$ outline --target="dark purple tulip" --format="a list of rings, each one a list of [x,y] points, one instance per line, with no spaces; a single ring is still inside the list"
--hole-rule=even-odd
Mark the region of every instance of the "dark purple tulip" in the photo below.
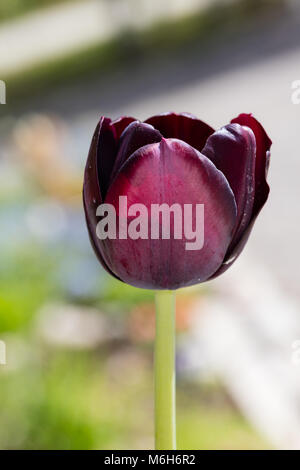
[[[142,122],[130,117],[123,117],[115,121],[102,116],[96,128],[91,145],[85,171],[83,198],[88,229],[92,245],[99,260],[105,269],[116,278],[134,286],[152,289],[175,289],[209,280],[226,271],[243,250],[257,216],[267,199],[269,190],[266,178],[269,160],[271,141],[261,125],[251,114],[241,114],[229,124],[217,131],[190,114],[164,113]],[[171,220],[171,237],[167,239],[121,238],[118,231],[115,239],[100,240],[95,233],[99,219],[96,215],[96,208],[103,203],[112,204],[115,208],[118,221],[122,217],[118,204],[119,196],[126,196],[129,204],[141,203],[150,210],[151,204],[179,204],[182,208],[186,204],[205,204],[204,245],[200,250],[187,250],[185,234],[179,239],[174,236],[174,220]],[[195,229],[195,214],[191,220]],[[128,222],[134,219],[125,214]]]

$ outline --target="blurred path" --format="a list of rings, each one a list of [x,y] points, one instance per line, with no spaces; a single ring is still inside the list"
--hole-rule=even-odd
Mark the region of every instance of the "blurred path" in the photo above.
[[[157,0],[101,0],[88,0],[63,4],[30,14],[25,17],[0,26],[0,76],[42,62],[46,62],[53,58],[77,51],[95,43],[109,39],[128,26],[141,29],[158,20],[171,19],[190,13],[196,9],[204,8],[216,0],[166,0],[162,2]],[[132,15],[133,10],[136,14]]]

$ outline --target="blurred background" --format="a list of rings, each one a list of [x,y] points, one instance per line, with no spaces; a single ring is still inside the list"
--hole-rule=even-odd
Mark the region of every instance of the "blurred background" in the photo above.
[[[131,288],[107,276],[97,262],[90,246],[84,220],[81,199],[83,170],[91,138],[99,116],[104,114],[114,118],[125,113],[142,119],[164,111],[191,112],[218,129],[241,112],[251,112],[262,122],[273,141],[270,175],[271,194],[244,252],[232,268],[220,278],[205,285],[179,291],[177,298],[177,412],[179,449],[300,449],[300,379],[299,242],[300,236],[299,181],[300,161],[297,146],[300,122],[300,106],[292,103],[292,83],[300,78],[300,2],[279,0],[0,0],[0,79],[6,82],[6,104],[0,104],[0,339],[6,346],[6,364],[0,364],[0,449],[153,449],[153,361],[154,309],[152,292]]]

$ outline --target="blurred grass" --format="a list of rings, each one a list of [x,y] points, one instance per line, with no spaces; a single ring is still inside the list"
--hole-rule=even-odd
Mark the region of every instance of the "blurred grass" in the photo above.
[[[189,16],[176,20],[160,22],[142,31],[126,31],[111,40],[97,44],[81,51],[76,52],[24,70],[19,73],[1,77],[9,84],[8,91],[8,101],[12,106],[17,105],[20,101],[38,93],[47,93],[48,90],[68,82],[76,83],[85,78],[101,73],[149,59],[150,55],[161,56],[172,53],[178,54],[180,50],[197,47],[201,47],[201,52],[209,49],[211,41],[217,42],[222,37],[222,42],[229,36],[245,34],[248,25],[259,18],[268,20],[274,15],[279,14],[286,4],[285,0],[242,0],[233,4],[221,3]]]
[[[52,272],[55,270],[55,257],[47,255],[43,249],[36,244],[35,246],[30,245],[21,246],[14,249],[13,255],[9,253],[1,255],[0,280],[0,332],[17,331],[25,327],[26,328],[34,318],[38,308],[42,306],[49,298],[54,297],[58,287],[54,285]]]
[[[241,415],[227,408],[216,409],[211,406],[206,408],[201,405],[192,404],[187,409],[179,406],[178,421],[178,448],[184,450],[194,450],[198,449],[209,450],[248,450],[270,449],[270,445],[257,435]]]
[[[0,7],[0,22],[12,19],[18,17],[36,10],[40,10],[46,7],[58,4],[73,1],[73,2],[78,0],[1,0]]]
[[[101,305],[111,305],[116,304],[119,308],[121,304],[124,310],[131,308],[139,303],[148,302],[154,301],[154,293],[152,290],[138,289],[136,288],[114,279],[111,279],[107,284],[106,288],[101,298]]]
[[[133,352],[111,351],[109,355],[93,353],[57,352],[33,349],[32,354],[33,359],[20,369],[1,372],[0,379],[0,418],[1,422],[0,435],[0,448],[5,449],[142,449],[153,448],[153,413],[152,408],[153,390],[150,358],[145,355],[142,349]],[[186,391],[184,383],[178,383],[178,449],[249,449],[268,448],[268,444],[256,434],[236,410],[229,403],[216,406],[212,403],[204,405],[199,398],[200,390],[195,390],[193,396],[186,400]],[[223,393],[217,390],[215,394]]]

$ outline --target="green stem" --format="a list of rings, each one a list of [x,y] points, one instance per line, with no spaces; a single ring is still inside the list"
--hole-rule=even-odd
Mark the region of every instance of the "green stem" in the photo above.
[[[175,293],[170,291],[158,291],[156,294],[156,326],[155,349],[155,446],[156,450],[172,450],[176,449],[176,431],[175,408]]]

